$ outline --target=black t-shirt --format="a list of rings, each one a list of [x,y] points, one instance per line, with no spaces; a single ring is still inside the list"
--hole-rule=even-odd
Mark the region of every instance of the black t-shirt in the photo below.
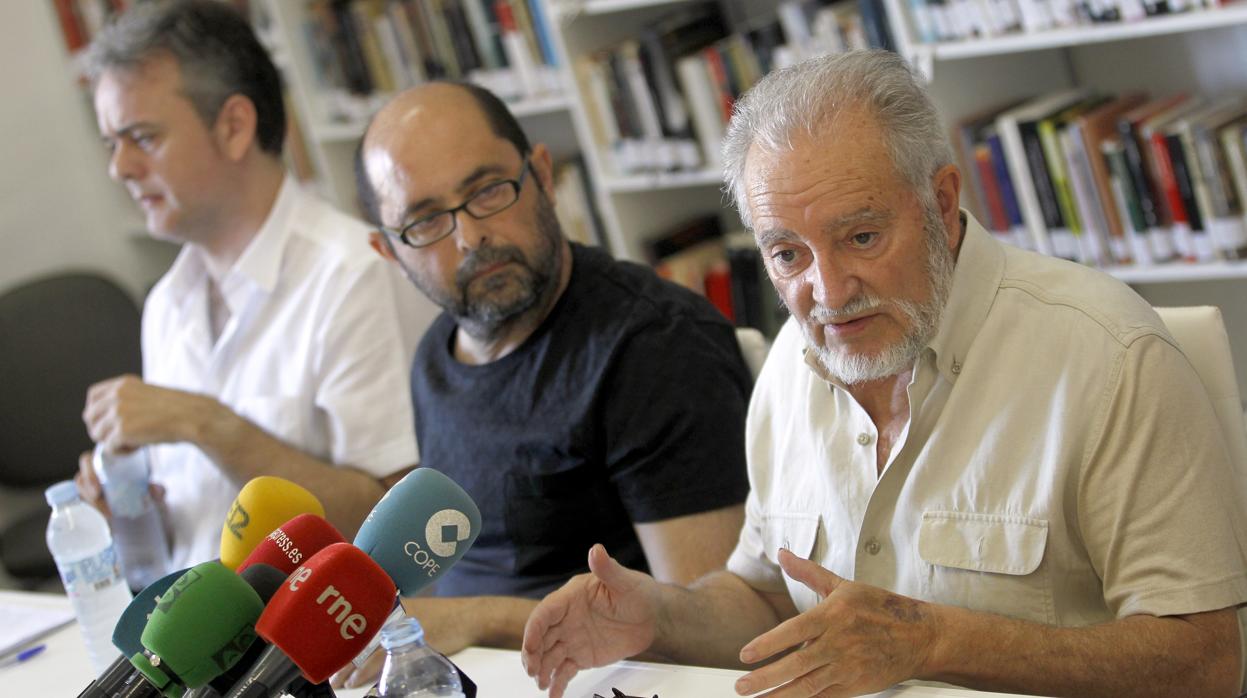
[[[472,549],[437,582],[437,594],[451,596],[484,595],[543,596],[587,568],[587,551],[599,541],[622,563],[635,569],[649,569],[632,525],[717,509],[744,501],[748,488],[744,457],[744,419],[752,381],[729,322],[704,298],[659,278],[648,268],[615,260],[599,250],[574,245],[570,284],[540,327],[515,352],[488,364],[470,367],[452,357],[455,321],[443,313],[423,337],[412,368],[412,391],[422,466],[436,468],[464,487],[482,513],[482,529]]]

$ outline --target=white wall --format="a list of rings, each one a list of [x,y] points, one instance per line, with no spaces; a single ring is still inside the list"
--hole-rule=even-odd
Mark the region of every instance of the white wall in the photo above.
[[[98,271],[124,286],[138,301],[171,262],[175,248],[142,235],[142,220],[122,189],[107,177],[105,155],[95,128],[87,94],[76,83],[51,3],[44,0],[0,1],[0,115],[0,292],[24,281],[67,268]],[[21,512],[46,507],[40,492],[21,496],[0,489],[0,525]],[[9,585],[0,570],[0,588]]]
[[[105,153],[99,141],[87,92],[77,85],[50,1],[0,2],[0,84],[0,240],[0,291],[31,278],[67,268],[96,270],[116,280],[137,298],[158,278],[171,260],[172,248],[142,236],[142,220],[121,187],[107,178]]]

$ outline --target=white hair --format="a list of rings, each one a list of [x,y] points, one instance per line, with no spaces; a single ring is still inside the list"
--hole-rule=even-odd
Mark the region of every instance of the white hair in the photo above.
[[[744,177],[747,154],[755,143],[773,153],[791,149],[793,134],[820,135],[844,112],[865,108],[877,121],[883,142],[897,172],[911,187],[924,205],[935,202],[930,178],[937,170],[953,161],[952,150],[932,102],[906,62],[896,53],[878,50],[865,50],[818,57],[770,73],[738,100],[723,144],[726,189],[733,197],[745,228],[753,228],[745,193]]]

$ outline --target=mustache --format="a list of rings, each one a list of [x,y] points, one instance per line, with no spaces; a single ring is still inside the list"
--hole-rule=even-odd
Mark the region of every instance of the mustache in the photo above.
[[[817,304],[811,309],[809,316],[814,322],[825,323],[875,310],[883,305],[881,300],[867,293],[863,293],[851,299],[840,308],[836,309]]]
[[[505,262],[513,262],[528,267],[527,261],[519,248],[512,246],[490,247],[479,248],[467,256],[456,271],[456,284],[462,289],[466,287],[482,268]]]

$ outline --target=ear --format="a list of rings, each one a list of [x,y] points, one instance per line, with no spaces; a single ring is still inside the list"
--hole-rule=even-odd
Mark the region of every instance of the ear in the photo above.
[[[389,261],[398,262],[393,246],[391,242],[385,234],[379,231],[371,231],[369,234],[369,244],[380,256]]]
[[[231,160],[236,162],[241,160],[256,142],[258,118],[254,103],[244,95],[234,94],[227,98],[219,111],[213,130],[218,147]]]
[[[948,242],[950,250],[957,251],[964,233],[960,221],[959,197],[961,182],[961,173],[955,164],[948,164],[936,172],[932,179],[932,183],[940,215],[948,232]]]
[[[554,178],[552,157],[546,145],[542,143],[536,143],[529,156],[531,165],[543,191],[549,200],[552,207],[557,206],[555,195],[553,177]]]

